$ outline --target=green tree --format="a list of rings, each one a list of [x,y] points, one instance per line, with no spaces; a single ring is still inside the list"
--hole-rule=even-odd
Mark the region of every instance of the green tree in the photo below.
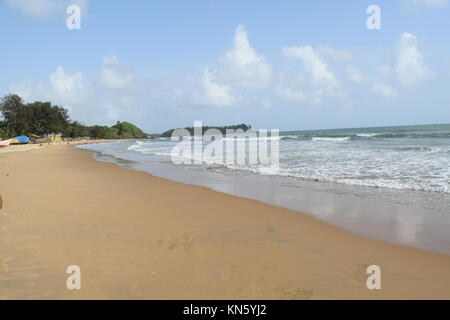
[[[67,110],[61,107],[57,106],[52,106],[50,102],[35,102],[27,105],[26,115],[26,119],[28,124],[28,132],[39,135],[47,134],[52,133],[62,133],[66,131],[70,121]]]
[[[132,124],[127,122],[117,122],[113,127],[101,126],[96,125],[88,127],[76,121],[71,122],[67,109],[59,106],[54,106],[49,102],[42,102],[38,101],[26,104],[23,101],[18,95],[11,94],[3,97],[0,101],[0,114],[4,120],[0,122],[0,137],[11,137],[19,135],[42,135],[54,133],[62,133],[64,137],[69,137],[73,138],[90,136],[94,138],[101,139],[134,138],[145,138],[145,134],[139,128]]]
[[[25,106],[22,99],[17,95],[11,94],[2,98],[0,102],[0,112],[3,117],[6,124],[6,134],[9,136],[13,136],[17,134],[21,134],[26,129],[26,125]]]
[[[4,129],[0,127],[0,140],[8,139],[7,138],[6,130],[4,130]]]

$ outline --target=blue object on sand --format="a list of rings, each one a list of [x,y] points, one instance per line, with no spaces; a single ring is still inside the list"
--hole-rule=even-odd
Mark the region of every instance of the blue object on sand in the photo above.
[[[30,139],[28,137],[24,136],[20,136],[13,138],[18,140],[16,141],[20,144],[26,144],[30,143]]]

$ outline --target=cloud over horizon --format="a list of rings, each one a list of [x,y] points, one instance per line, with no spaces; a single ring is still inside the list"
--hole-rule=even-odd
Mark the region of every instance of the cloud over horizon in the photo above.
[[[26,16],[30,18],[37,19],[45,19],[50,17],[58,13],[62,16],[62,15],[66,15],[66,8],[70,5],[77,5],[81,7],[83,13],[86,13],[88,6],[89,0],[3,0],[8,6],[12,8]]]
[[[350,50],[333,48],[330,44],[314,46],[303,44],[281,48],[278,57],[282,64],[271,64],[263,54],[258,53],[251,47],[248,34],[244,26],[238,26],[235,30],[232,48],[219,56],[216,64],[183,74],[168,74],[163,77],[150,74],[139,75],[133,70],[140,67],[121,63],[116,55],[104,56],[92,78],[86,79],[82,71],[66,72],[62,65],[58,65],[50,75],[47,82],[39,82],[28,79],[10,85],[10,91],[19,94],[26,100],[50,100],[58,104],[68,107],[76,120],[87,121],[117,121],[126,116],[132,120],[142,120],[150,115],[155,106],[177,115],[193,113],[197,113],[201,110],[220,110],[232,108],[249,107],[264,110],[273,110],[280,106],[288,105],[306,108],[331,103],[337,109],[352,103],[352,97],[361,93],[370,96],[391,100],[401,96],[401,86],[411,87],[434,79],[435,73],[425,65],[423,54],[419,51],[418,40],[416,36],[410,33],[401,33],[397,44],[390,49],[396,58],[394,64],[386,61],[370,70],[360,67],[354,53]]]
[[[433,79],[435,74],[435,73],[424,64],[424,59],[422,53],[418,50],[417,37],[410,33],[403,33],[400,37],[397,49],[397,54],[396,77],[399,82],[404,85],[413,85],[424,81]]]
[[[193,98],[195,103],[201,106],[208,107],[219,108],[228,107],[232,107],[236,105],[236,99],[231,93],[230,87],[223,85],[217,83],[213,72],[205,68],[202,78],[200,82],[200,88],[196,91],[194,91]]]
[[[264,56],[257,53],[250,44],[248,38],[245,26],[240,25],[236,29],[234,39],[233,48],[222,56],[220,60],[219,74],[221,81],[229,85],[239,87],[260,88],[264,88],[270,85],[272,74],[272,68],[270,64],[268,64]]]

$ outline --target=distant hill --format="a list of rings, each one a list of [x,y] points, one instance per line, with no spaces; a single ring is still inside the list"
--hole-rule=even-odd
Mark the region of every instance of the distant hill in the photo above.
[[[210,129],[215,129],[219,130],[222,134],[226,135],[226,130],[236,130],[240,129],[246,131],[252,128],[250,127],[252,126],[245,124],[238,124],[240,125],[222,126],[215,126],[217,127],[211,126],[204,126],[202,127],[202,131],[203,133]],[[176,129],[171,129],[161,134],[161,137],[171,137],[173,133]],[[194,127],[187,127],[183,129],[185,129],[189,131],[191,135],[194,135]]]
[[[136,126],[134,124],[127,122],[117,122],[117,124],[111,127],[117,132],[117,137],[120,139],[141,139],[146,138],[146,136],[144,132]]]

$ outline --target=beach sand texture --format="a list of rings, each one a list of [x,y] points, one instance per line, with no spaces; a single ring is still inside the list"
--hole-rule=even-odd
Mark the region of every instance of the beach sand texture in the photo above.
[[[389,244],[357,236],[321,222],[309,216],[258,202],[218,193],[205,188],[180,184],[160,179],[144,173],[121,168],[113,164],[96,162],[89,153],[64,144],[35,150],[0,154],[0,194],[3,199],[3,207],[0,211],[0,299],[396,299],[450,299],[450,257]],[[82,290],[66,289],[66,267],[77,264],[81,268]],[[366,268],[370,265],[380,265],[382,272],[382,290],[368,290]]]
[[[42,146],[35,144],[28,144],[24,145],[12,145],[5,147],[0,147],[0,154],[7,153],[25,151],[35,150],[41,148],[42,148]]]

